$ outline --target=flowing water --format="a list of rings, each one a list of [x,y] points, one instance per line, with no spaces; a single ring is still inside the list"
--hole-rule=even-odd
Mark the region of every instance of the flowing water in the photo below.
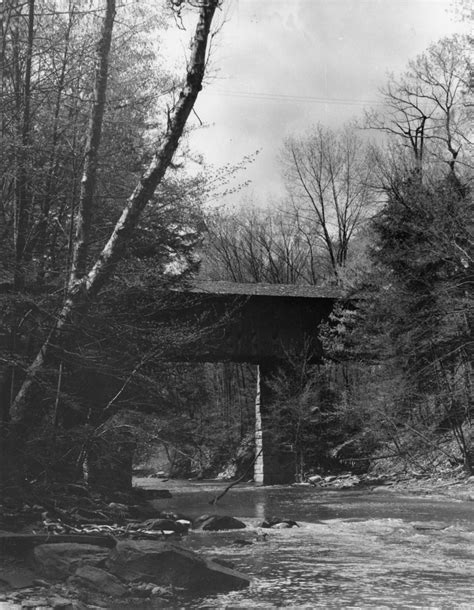
[[[174,497],[155,504],[164,510],[172,510],[194,517],[208,512],[236,516],[247,524],[247,529],[221,532],[192,532],[182,540],[184,545],[208,557],[231,561],[237,569],[254,578],[251,587],[246,590],[193,599],[178,606],[192,608],[474,608],[474,503],[395,495],[389,492],[353,491],[323,491],[303,486],[257,488],[250,485],[233,487],[214,508],[208,502],[225,487],[218,483],[158,483],[148,479],[146,487],[167,485]],[[263,518],[272,515],[297,520],[300,527],[264,530],[257,528]],[[268,533],[265,541],[256,540],[257,533]],[[253,543],[245,546],[236,542],[244,540]]]

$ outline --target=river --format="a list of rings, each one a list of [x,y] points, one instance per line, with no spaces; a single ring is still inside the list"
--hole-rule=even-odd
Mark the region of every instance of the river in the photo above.
[[[255,487],[251,484],[235,486],[213,508],[208,502],[226,486],[215,482],[159,482],[143,478],[139,483],[149,488],[166,486],[174,496],[169,499],[156,501],[156,506],[194,517],[208,512],[236,516],[247,524],[247,529],[212,533],[191,531],[182,544],[210,558],[216,557],[233,562],[235,568],[254,578],[250,589],[189,600],[180,604],[182,608],[474,608],[474,502],[403,496],[383,491],[327,491],[305,486]],[[263,517],[278,516],[296,520],[300,527],[280,530],[264,530],[257,528]],[[266,540],[256,540],[258,532],[268,534]],[[253,543],[245,546],[241,541]]]

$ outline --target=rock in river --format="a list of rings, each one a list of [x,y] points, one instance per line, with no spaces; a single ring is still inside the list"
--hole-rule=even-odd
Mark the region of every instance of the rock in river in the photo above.
[[[293,520],[285,518],[272,517],[265,520],[261,523],[260,522],[259,527],[263,528],[286,529],[294,527],[299,527],[298,523]]]
[[[144,529],[152,530],[157,531],[169,531],[179,533],[187,533],[190,526],[181,521],[177,521],[170,519],[163,519],[152,519],[144,522],[143,525]]]
[[[213,515],[201,515],[203,516],[196,518],[193,524],[194,529],[209,531],[214,531],[238,529],[242,529],[246,527],[245,523],[231,516]]]
[[[68,579],[69,584],[83,586],[109,596],[116,597],[121,597],[127,593],[127,590],[117,577],[100,568],[92,566],[84,566],[77,569],[74,575]]]
[[[42,544],[36,547],[33,551],[33,560],[38,573],[47,578],[58,580],[62,580],[73,574],[77,568],[87,565],[92,566],[97,566],[105,561],[109,553],[108,549],[96,545],[72,543],[58,543],[56,544]]]
[[[110,572],[127,581],[134,581],[138,580],[163,585],[171,585],[184,588],[190,591],[209,592],[223,591],[248,587],[251,579],[241,573],[200,557],[196,553],[167,542],[122,540],[118,543],[115,549],[111,551],[107,565]]]

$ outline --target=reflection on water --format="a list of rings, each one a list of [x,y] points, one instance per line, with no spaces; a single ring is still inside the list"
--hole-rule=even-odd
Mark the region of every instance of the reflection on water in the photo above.
[[[183,540],[183,544],[206,555],[232,561],[237,569],[254,577],[251,589],[205,598],[195,598],[178,606],[193,608],[355,608],[474,608],[474,504],[469,502],[439,501],[365,492],[322,492],[306,487],[283,487],[255,488],[251,486],[232,488],[215,508],[208,503],[223,487],[218,484],[179,484],[165,483],[174,495],[172,499],[158,501],[157,505],[164,510],[172,510],[192,516],[212,512],[234,515],[247,523],[248,529],[229,532],[193,532]],[[301,527],[284,530],[267,530],[268,536],[265,542],[256,540],[259,522],[272,515],[296,519]],[[251,541],[252,545],[244,546],[235,544],[236,539]],[[148,480],[148,486],[160,486]]]
[[[256,500],[255,503],[255,517],[256,517],[263,521],[266,517],[267,516],[266,505],[264,501],[260,500]]]

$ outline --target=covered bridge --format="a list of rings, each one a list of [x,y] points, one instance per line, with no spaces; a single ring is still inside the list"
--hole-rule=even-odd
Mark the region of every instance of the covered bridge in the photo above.
[[[336,301],[344,299],[342,292],[337,289],[306,286],[256,283],[237,283],[225,281],[195,281],[172,292],[166,308],[167,315],[172,316],[175,322],[181,320],[206,329],[199,339],[172,357],[177,360],[201,362],[244,362],[258,365],[258,381],[256,391],[256,450],[258,457],[255,464],[254,479],[258,484],[273,484],[293,482],[296,469],[294,455],[290,447],[285,450],[275,447],[266,431],[266,423],[271,417],[271,390],[265,382],[291,354],[306,354],[314,362],[321,361],[322,348],[318,335],[319,324],[327,319]]]

